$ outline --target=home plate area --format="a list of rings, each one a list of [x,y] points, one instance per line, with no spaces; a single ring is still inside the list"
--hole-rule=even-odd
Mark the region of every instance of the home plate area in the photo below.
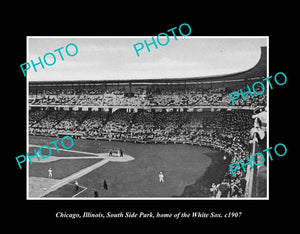
[[[78,183],[77,179],[87,174],[111,161],[114,162],[127,162],[133,160],[134,158],[126,154],[121,156],[114,153],[113,154],[105,153],[94,153],[59,149],[63,151],[56,155],[52,155],[48,158],[41,158],[38,161],[36,157],[32,158],[32,164],[29,164],[29,183],[28,194],[29,198],[50,197],[75,197],[85,192],[88,188]],[[32,154],[34,148],[37,149],[40,145],[30,145],[29,150]],[[91,188],[86,196],[91,197],[95,191]],[[50,169],[52,172],[52,177],[48,174]],[[75,183],[76,180],[77,186]]]
[[[74,144],[73,148],[69,150],[63,150],[58,141],[59,153],[53,147],[52,154],[49,158],[41,158],[35,161],[30,164],[27,159],[29,183],[27,196],[29,199],[103,199],[164,198],[181,197],[185,190],[197,180],[201,179],[209,166],[216,160],[220,160],[224,166],[223,153],[211,148],[194,145],[180,144],[155,144],[153,143],[141,144],[130,142],[81,139],[74,139]],[[30,156],[34,155],[34,149],[38,150],[41,145],[46,145],[56,139],[52,137],[34,136],[30,136],[28,152]],[[43,147],[42,155],[48,155],[47,149]],[[164,180],[162,183],[159,178],[161,171],[164,176]],[[217,170],[217,172],[223,173],[223,170]],[[52,171],[52,177],[48,174]],[[124,155],[120,154],[121,149]],[[31,157],[34,159],[38,157]]]

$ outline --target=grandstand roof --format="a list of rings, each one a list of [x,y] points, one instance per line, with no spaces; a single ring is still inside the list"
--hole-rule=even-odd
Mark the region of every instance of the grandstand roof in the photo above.
[[[252,78],[259,78],[267,76],[267,47],[261,47],[261,53],[260,58],[256,64],[251,68],[247,70],[240,72],[220,75],[206,76],[193,77],[181,78],[163,78],[156,80],[150,79],[136,80],[138,79],[126,80],[121,80],[123,79],[117,80],[91,80],[69,81],[29,81],[29,84],[35,86],[50,86],[59,84],[68,86],[69,85],[92,84],[90,85],[103,83],[108,85],[115,83],[122,84],[135,83],[139,84],[140,83],[151,83],[155,84],[164,83],[171,83],[175,81],[185,83],[198,81],[196,82],[215,82],[219,81],[220,82],[224,81],[245,80]]]

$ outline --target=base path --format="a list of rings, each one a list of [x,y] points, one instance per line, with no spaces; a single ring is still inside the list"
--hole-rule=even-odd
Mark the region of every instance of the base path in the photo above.
[[[66,177],[59,182],[50,187],[50,189],[46,192],[48,193],[54,191],[60,187],[61,187],[66,184],[83,176],[103,165],[109,162],[109,160],[107,159],[103,159],[103,160],[79,171],[67,177]]]
[[[79,159],[105,159],[109,161],[120,162],[125,162],[130,161],[134,159],[133,157],[128,155],[124,155],[123,157],[118,157],[110,156],[109,157],[107,153],[100,153],[96,155],[98,156],[57,156],[51,155],[50,157],[46,158],[40,158],[40,160],[37,159],[37,157],[31,158],[31,161],[34,163],[46,163],[63,159],[71,160],[70,159],[74,160]]]
[[[44,181],[42,186],[44,190],[40,190],[40,192],[36,191],[34,197],[42,197],[51,192],[54,191],[70,182],[75,180],[102,166],[109,162],[109,161],[120,162],[125,162],[130,161],[135,159],[131,156],[127,155],[125,155],[122,157],[108,157],[107,154],[98,154],[97,156],[89,157],[91,156],[73,157],[60,157],[50,156],[49,159],[52,158],[51,162],[52,161],[54,160],[67,159],[74,159],[72,160],[81,159],[87,159],[103,158],[103,160],[81,170],[61,180],[55,180],[55,183],[53,183],[53,179],[48,179],[44,178],[40,182]],[[45,163],[51,161],[49,160],[42,160],[40,161],[35,161],[40,163],[44,162]],[[33,189],[32,184],[31,184],[29,189]],[[29,196],[30,199],[33,196]],[[32,192],[28,194],[32,194]],[[30,182],[30,177],[29,180]]]

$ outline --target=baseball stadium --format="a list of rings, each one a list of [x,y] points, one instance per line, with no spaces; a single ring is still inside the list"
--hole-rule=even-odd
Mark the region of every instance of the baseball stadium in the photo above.
[[[261,55],[255,66],[243,71],[222,75],[166,79],[96,80],[29,81],[28,108],[28,133],[29,137],[28,152],[30,156],[42,146],[65,136],[72,137],[74,144],[71,150],[64,149],[58,140],[59,154],[53,149],[51,157],[28,163],[27,194],[28,199],[195,199],[224,199],[267,198],[267,165],[248,167],[246,171],[241,168],[236,171],[236,176],[231,175],[229,164],[241,160],[246,163],[246,158],[266,145],[266,137],[254,142],[250,132],[255,122],[253,115],[267,106],[267,92],[257,96],[254,92],[252,98],[248,92],[244,101],[241,96],[233,106],[228,94],[261,80],[267,76],[267,47],[261,47]]]

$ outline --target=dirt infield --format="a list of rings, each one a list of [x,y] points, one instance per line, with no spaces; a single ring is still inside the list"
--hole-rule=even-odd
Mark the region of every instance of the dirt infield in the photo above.
[[[28,193],[30,198],[42,197],[46,199],[51,198],[72,198],[71,193],[75,192],[74,187],[70,185],[77,179],[79,185],[87,189],[75,196],[78,198],[91,198],[96,189],[99,193],[99,197],[105,198],[152,197],[166,197],[181,196],[185,187],[194,183],[196,179],[202,176],[212,161],[207,155],[209,152],[214,153],[217,151],[204,147],[176,144],[138,144],[125,142],[101,141],[75,139],[72,150],[76,155],[72,156],[71,152],[61,151],[57,157],[61,160],[42,163],[33,163],[29,168],[29,177],[48,177],[48,168],[52,167],[53,173],[53,178],[56,179],[55,183],[49,185],[47,179],[36,179],[34,183],[42,183],[39,185],[31,185],[29,189],[38,191]],[[51,142],[54,138],[46,137],[34,137],[30,136],[30,144],[38,146],[47,141]],[[121,149],[124,153],[124,157],[108,157],[108,153],[107,149]],[[161,170],[165,176],[165,181],[163,184],[159,183],[158,174]],[[108,182],[109,190],[103,190],[103,182],[104,178]],[[81,157],[79,152],[86,153]]]
[[[45,193],[49,193],[46,191],[49,190],[51,187],[52,186],[60,182],[61,180],[45,178],[41,177],[29,177],[28,186],[28,197],[33,198],[35,198],[42,197]]]
[[[99,162],[97,162],[74,173],[61,179],[52,179],[41,177],[29,177],[29,192],[28,196],[31,198],[42,197],[51,192],[79,178],[101,166],[111,161],[116,162],[125,162],[130,161],[135,159],[131,156],[125,155],[122,157],[110,157],[105,153],[101,153],[96,156],[83,156],[81,157],[77,156],[73,157],[69,156],[65,157],[51,156],[45,159],[43,157],[39,162],[35,156],[33,163],[43,163],[47,164],[59,160],[75,160],[79,161],[93,159],[93,160],[98,159],[104,159]]]

